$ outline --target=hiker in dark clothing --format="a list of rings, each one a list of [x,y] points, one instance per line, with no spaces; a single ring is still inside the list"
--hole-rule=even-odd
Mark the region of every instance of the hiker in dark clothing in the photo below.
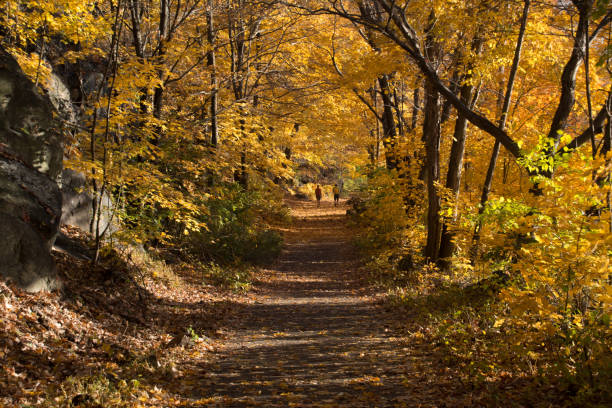
[[[315,195],[317,202],[317,207],[320,207],[320,204],[322,196],[322,191],[320,185],[317,185],[316,189],[315,190]]]

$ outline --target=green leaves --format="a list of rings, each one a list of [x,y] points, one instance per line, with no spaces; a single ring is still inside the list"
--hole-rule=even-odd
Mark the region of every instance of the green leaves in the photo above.
[[[607,13],[608,13],[608,7],[610,3],[610,0],[596,0],[593,6],[593,10],[591,13],[591,19],[596,20],[602,17]]]

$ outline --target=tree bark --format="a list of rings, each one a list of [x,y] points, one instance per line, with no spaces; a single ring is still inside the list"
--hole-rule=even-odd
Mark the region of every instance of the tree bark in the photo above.
[[[218,131],[217,114],[218,104],[216,66],[216,57],[215,53],[216,37],[214,29],[214,0],[208,0],[207,23],[208,27],[207,32],[207,38],[210,49],[207,56],[207,64],[210,70],[211,80],[210,120],[210,125],[211,129],[210,142],[212,147],[216,148],[218,144]]]
[[[612,148],[612,130],[611,117],[609,112],[603,138],[601,154],[605,157]],[[612,235],[612,189],[609,188],[607,194],[607,207],[609,219],[609,231]],[[607,176],[606,180],[608,184],[612,183],[612,170],[609,170]]]
[[[512,66],[510,71],[503,105],[499,121],[499,128],[504,132],[512,95],[514,84],[520,61],[522,48],[531,1],[532,0],[525,0],[521,20],[521,24],[514,54]],[[491,189],[495,168],[501,145],[500,141],[496,140],[494,144],[482,191],[479,212],[479,216],[483,214]],[[472,261],[474,261],[477,255],[480,238],[480,233],[482,226],[482,222],[478,221],[475,227],[473,236],[471,253]]]
[[[393,105],[397,120],[396,128],[398,133],[399,139],[402,140],[405,134],[405,130],[403,114],[401,107],[401,98],[403,98],[403,93],[399,99],[398,97],[396,88],[393,91]]]
[[[412,119],[411,126],[411,130],[415,130],[417,126],[418,116],[420,108],[420,87],[417,86],[414,90],[413,99]]]
[[[464,115],[460,113],[457,117],[455,125],[446,181],[445,187],[450,190],[455,202],[457,201],[459,194],[463,164],[467,131],[467,120]],[[453,254],[455,247],[453,240],[455,235],[450,229],[448,222],[445,222],[442,228],[442,234],[440,246],[440,265],[442,269],[447,269],[450,265],[448,258]],[[460,92],[461,98],[466,103],[470,103],[473,97],[474,89],[474,85],[463,85]],[[456,203],[455,208],[452,221],[456,218]]]
[[[169,7],[169,0],[161,0],[160,3],[159,37],[159,47],[157,63],[161,66],[165,63],[166,43],[168,36],[169,16],[170,12]],[[163,105],[163,93],[164,89],[163,85],[164,77],[164,70],[159,67],[158,72],[159,84],[157,84],[154,90],[153,101],[153,116],[158,119],[160,119]]]
[[[385,150],[386,165],[389,170],[397,169],[398,162],[395,151],[397,134],[393,109],[393,103],[389,81],[389,76],[385,74],[379,77],[378,80],[381,92],[381,97],[383,104],[382,122],[383,132],[383,143]]]
[[[425,142],[426,152],[425,178],[427,187],[428,206],[427,215],[427,241],[424,254],[426,259],[430,262],[436,262],[438,259],[441,234],[441,225],[439,212],[441,207],[441,199],[438,191],[436,185],[439,179],[440,168],[439,161],[440,135],[440,96],[434,83],[428,79],[425,85],[425,106],[423,130],[423,138]],[[431,29],[435,20],[435,16],[432,10],[429,19],[431,24],[427,34],[426,43],[426,52],[430,59],[437,58],[438,47]]]
[[[423,132],[426,145],[426,157],[425,176],[427,187],[428,206],[427,215],[427,242],[425,250],[425,257],[431,262],[436,262],[438,258],[438,254],[441,232],[441,226],[439,213],[441,205],[441,200],[439,194],[435,185],[439,179],[440,116],[439,95],[433,84],[428,80],[425,87],[425,115],[424,119]]]
[[[456,67],[454,71],[448,87],[455,94],[460,91],[460,67]],[[443,105],[442,103],[441,123],[445,123],[450,117],[451,112],[452,108],[452,104],[445,98]]]
[[[603,136],[602,147],[600,154],[605,157],[607,154],[612,148],[612,129],[610,121],[610,114],[608,114],[608,117]]]
[[[141,63],[145,63],[145,57],[144,44],[141,24],[144,13],[144,10],[140,0],[129,0],[128,6],[130,11],[131,29],[134,52]],[[140,113],[146,114],[148,110],[147,104],[148,94],[147,88],[141,88],[139,95],[139,103]]]
[[[586,143],[590,141],[593,134],[597,134],[604,131],[604,126],[608,117],[608,113],[612,106],[612,92],[610,92],[607,99],[598,113],[593,120],[593,127],[589,126],[587,129],[565,146],[557,150],[556,154],[560,154],[565,152],[569,152],[577,149]]]
[[[554,154],[560,138],[560,132],[566,128],[568,118],[575,103],[575,89],[577,72],[583,60],[583,53],[588,41],[588,21],[593,2],[592,0],[573,0],[574,5],[576,6],[579,12],[579,19],[576,33],[574,39],[574,43],[571,55],[563,70],[561,78],[561,93],[559,103],[554,115],[547,137],[553,141],[553,146],[550,151],[550,154]]]
[[[456,218],[457,204],[461,183],[461,179],[467,132],[467,119],[463,113],[459,112],[456,119],[445,187],[451,191],[455,205],[452,218],[443,224],[441,237],[439,259],[440,257],[439,266],[443,269],[447,269],[451,266],[450,259],[455,249],[454,238],[455,234],[451,230],[448,221],[454,222]],[[475,86],[468,81],[473,77],[469,72],[473,69],[473,64],[470,63],[467,68],[468,73],[464,76],[463,80],[467,82],[460,87],[460,97],[463,103],[473,108],[476,102],[477,96],[475,92]],[[483,41],[479,34],[476,34],[471,47],[475,54],[478,55],[482,52]]]

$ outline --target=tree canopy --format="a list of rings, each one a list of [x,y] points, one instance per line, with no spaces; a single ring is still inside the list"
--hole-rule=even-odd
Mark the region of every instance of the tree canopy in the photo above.
[[[13,55],[40,91],[50,93],[58,76],[67,88],[70,116],[60,110],[65,149],[64,166],[86,175],[94,202],[90,231],[96,244],[96,261],[108,243],[116,239],[176,253],[188,252],[204,263],[213,259],[252,260],[266,238],[267,218],[285,194],[312,193],[312,184],[340,182],[351,201],[357,239],[369,266],[428,294],[447,284],[465,288],[494,279],[495,307],[485,318],[495,330],[512,332],[531,362],[539,354],[556,357],[565,371],[591,379],[609,380],[611,291],[609,262],[612,249],[612,144],[611,107],[612,7],[608,0],[446,0],[4,0],[0,7],[0,46]],[[100,223],[105,199],[115,203],[112,215],[122,227],[112,230]]]

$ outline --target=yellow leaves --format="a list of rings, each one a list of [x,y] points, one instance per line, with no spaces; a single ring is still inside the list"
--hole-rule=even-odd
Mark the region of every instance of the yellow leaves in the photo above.
[[[527,355],[530,359],[535,361],[539,360],[540,356],[540,354],[533,351],[529,351],[528,350]]]
[[[60,35],[64,39],[81,45],[86,52],[89,45],[101,36],[108,27],[100,13],[93,12],[96,2],[92,1],[68,0],[40,1],[31,0],[27,2],[27,7],[20,0],[6,0],[3,5],[5,9],[7,19],[5,23],[8,29],[3,33],[4,36],[19,40],[23,46],[27,43],[38,44],[39,32],[45,32],[45,41],[51,41],[52,35]]]
[[[17,48],[9,48],[8,50],[15,58],[24,72],[30,79],[33,83],[38,83],[39,86],[43,87],[48,84],[51,76],[51,68],[45,60],[37,53],[32,53],[28,54]]]

